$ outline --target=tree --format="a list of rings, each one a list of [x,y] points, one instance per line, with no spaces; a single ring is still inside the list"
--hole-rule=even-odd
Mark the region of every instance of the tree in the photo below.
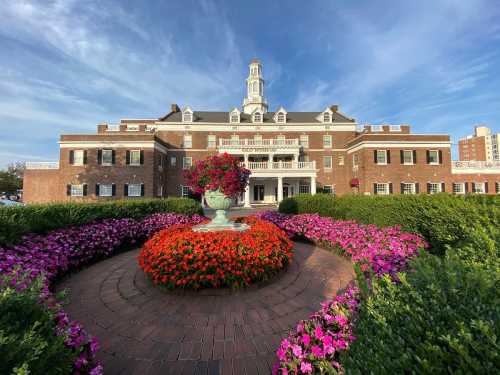
[[[22,189],[24,172],[25,168],[25,164],[21,162],[17,162],[15,163],[9,164],[6,170],[0,170],[0,192],[4,192],[14,194],[16,193],[18,189]]]

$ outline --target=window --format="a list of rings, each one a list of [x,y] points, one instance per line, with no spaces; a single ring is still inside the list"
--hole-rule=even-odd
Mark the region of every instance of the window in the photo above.
[[[416,192],[416,190],[415,183],[402,183],[401,186],[401,193],[404,194],[415,194]]]
[[[192,164],[192,157],[183,157],[183,169],[187,169],[191,168]]]
[[[381,125],[371,125],[371,131],[374,132],[383,132],[383,126]]]
[[[390,191],[389,183],[376,183],[375,186],[375,194],[378,195],[387,195],[391,192]]]
[[[464,194],[465,192],[465,184],[463,183],[454,183],[452,184],[453,188],[453,193],[456,194]]]
[[[359,159],[358,154],[353,154],[352,159],[352,163],[354,168],[358,167],[359,161]]]
[[[484,194],[485,192],[485,183],[483,182],[476,182],[472,184],[473,192],[474,193],[480,194]]]
[[[129,184],[128,187],[128,196],[135,197],[141,196],[142,194],[142,184]]]
[[[190,190],[188,186],[185,186],[181,185],[181,196],[184,197],[189,197],[190,193]]]
[[[339,156],[338,159],[338,164],[342,166],[344,165],[345,158],[343,157],[345,156]]]
[[[158,197],[162,197],[163,195],[163,185],[159,185],[158,188],[157,195]]]
[[[387,150],[376,150],[376,164],[380,164],[384,165],[387,164],[388,160],[387,155]]]
[[[500,194],[500,182],[496,182],[495,185],[495,192],[498,194]]]
[[[302,147],[307,148],[309,147],[309,136],[307,135],[300,135],[299,142]]]
[[[233,123],[239,123],[239,115],[237,113],[233,113],[230,118],[230,122]]]
[[[113,187],[111,184],[108,184],[104,185],[98,185],[98,195],[100,196],[109,197],[113,195]]]
[[[135,125],[131,124],[128,124],[126,130],[127,131],[138,131],[140,130],[139,125],[133,124]]]
[[[193,114],[191,110],[188,109],[183,112],[182,119],[183,122],[192,122],[193,120]]]
[[[158,164],[159,170],[162,170],[164,166],[164,162],[165,162],[164,160],[165,156],[160,154],[158,156]]]
[[[279,135],[276,137],[276,141],[278,145],[282,145],[286,143],[286,139],[285,135]]]
[[[76,150],[72,151],[70,151],[70,153],[72,152],[73,156],[72,159],[72,163],[71,160],[71,155],[70,158],[70,163],[74,165],[79,166],[84,165],[84,150]]]
[[[439,164],[440,164],[440,160],[439,153],[437,150],[431,150],[427,152],[428,160],[428,164],[434,164],[432,165]]]
[[[128,164],[135,166],[141,165],[141,151],[139,150],[131,150],[130,153],[130,160],[129,158],[130,163]]]
[[[257,123],[261,123],[262,121],[262,114],[259,112],[255,112],[253,115],[253,122]]]
[[[332,156],[324,156],[323,159],[323,164],[325,169],[331,169],[332,167]]]
[[[328,194],[332,194],[334,193],[333,186],[331,185],[324,185],[323,188],[323,192]]]
[[[73,196],[79,197],[84,196],[84,185],[82,184],[72,184],[70,188],[70,195]]]
[[[187,134],[183,136],[183,148],[192,148],[192,135]]]
[[[277,122],[280,123],[284,123],[286,122],[286,118],[284,113],[282,112],[278,112],[277,117]]]
[[[113,163],[113,150],[102,150],[102,165],[112,165]]]
[[[172,167],[176,167],[177,163],[177,159],[176,156],[171,156],[170,159],[170,166]]]
[[[323,147],[326,148],[332,148],[332,136],[330,135],[324,135],[323,138]]]
[[[390,125],[389,130],[392,132],[400,132],[401,130],[401,126],[399,125]]]
[[[214,135],[208,135],[207,138],[207,147],[210,148],[215,148],[216,146],[216,136]]]
[[[431,194],[435,194],[441,192],[441,184],[439,183],[428,183],[428,193]]]
[[[299,185],[299,193],[302,194],[306,194],[310,193],[310,186],[308,185]]]
[[[325,112],[323,115],[323,122],[326,123],[330,123],[331,121],[331,114],[329,112]]]
[[[402,164],[409,165],[415,164],[414,163],[414,151],[412,150],[406,150],[402,151]]]

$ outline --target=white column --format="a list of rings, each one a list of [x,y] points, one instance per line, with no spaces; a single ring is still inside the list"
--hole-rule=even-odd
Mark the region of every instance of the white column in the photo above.
[[[248,165],[249,156],[246,152],[244,155],[244,160],[245,168],[248,168],[249,164]]]
[[[292,155],[294,156],[294,161],[296,164],[299,160],[299,155],[297,154]]]
[[[244,207],[249,208],[251,207],[250,202],[250,180],[249,178],[249,182],[245,190],[244,195]]]
[[[269,167],[267,168],[272,169],[273,167],[273,162],[274,154],[269,154],[268,159],[268,163]]]
[[[316,177],[311,177],[310,187],[311,191],[311,194],[314,195],[316,194]]]
[[[204,208],[206,207],[205,203],[204,194],[201,194],[201,207]]]
[[[278,203],[282,201],[283,199],[283,179],[282,177],[278,177],[278,189],[277,187],[278,193]]]

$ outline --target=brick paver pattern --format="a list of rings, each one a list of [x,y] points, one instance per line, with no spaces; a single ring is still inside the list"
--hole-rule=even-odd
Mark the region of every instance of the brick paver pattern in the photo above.
[[[99,338],[102,346],[99,356],[107,374],[216,374],[231,375],[270,374],[280,342],[297,323],[319,309],[322,301],[331,297],[353,279],[354,273],[350,261],[323,249],[305,243],[294,243],[294,260],[287,270],[268,283],[239,291],[221,290],[205,290],[198,292],[170,292],[153,285],[138,266],[137,261],[138,250],[126,252],[96,264],[68,278],[58,285],[58,290],[69,288],[69,304],[65,307],[72,318],[81,322],[88,331]]]

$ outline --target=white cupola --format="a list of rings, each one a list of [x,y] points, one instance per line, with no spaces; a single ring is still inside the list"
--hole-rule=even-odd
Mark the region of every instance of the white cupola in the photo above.
[[[229,114],[229,122],[232,123],[239,123],[240,121],[240,115],[241,113],[238,108],[235,107]]]
[[[275,122],[275,123],[279,123],[283,124],[286,123],[287,119],[287,111],[282,107],[280,107],[275,113],[273,118]]]
[[[247,114],[252,114],[257,108],[263,113],[267,112],[268,105],[264,97],[264,81],[262,75],[262,65],[258,59],[253,59],[249,66],[249,75],[246,80],[247,86],[247,95],[243,103],[243,112]]]

